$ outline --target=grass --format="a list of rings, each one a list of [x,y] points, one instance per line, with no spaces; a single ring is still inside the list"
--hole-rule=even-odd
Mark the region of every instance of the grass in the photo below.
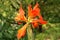
[[[43,32],[36,35],[36,40],[60,40],[60,23],[53,23],[55,24],[50,24],[50,27],[49,25],[48,29]]]

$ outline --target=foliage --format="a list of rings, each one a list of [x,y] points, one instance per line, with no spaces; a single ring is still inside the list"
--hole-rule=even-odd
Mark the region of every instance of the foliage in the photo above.
[[[0,40],[17,40],[16,37],[17,30],[22,26],[24,25],[22,24],[20,25],[16,24],[18,23],[13,20],[15,16],[18,12],[20,5],[21,3],[23,7],[23,8],[27,14],[27,8],[28,4],[30,4],[34,6],[37,1],[40,5],[41,11],[41,13],[44,18],[44,19],[48,21],[48,24],[45,26],[49,28],[46,30],[44,29],[42,33],[40,33],[36,31],[36,38],[34,39],[39,40],[47,40],[45,39],[58,40],[60,37],[60,31],[59,33],[60,27],[59,28],[60,24],[60,0],[30,0],[32,1],[28,0],[29,1],[25,0],[0,0]],[[26,37],[22,40],[26,40],[27,38]]]

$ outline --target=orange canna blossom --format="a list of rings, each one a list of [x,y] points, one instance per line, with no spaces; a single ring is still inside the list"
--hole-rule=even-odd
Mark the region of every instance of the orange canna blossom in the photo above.
[[[17,35],[18,40],[22,37],[25,36],[25,33],[26,33],[26,29],[29,23],[31,23],[33,25],[33,28],[37,28],[39,26],[39,24],[46,24],[48,22],[44,21],[42,15],[40,14],[40,8],[39,8],[39,4],[37,2],[33,9],[32,9],[31,5],[28,6],[28,19],[26,19],[26,17],[24,16],[25,13],[24,10],[22,9],[22,6],[20,7],[20,9],[19,9],[19,14],[15,18],[16,21],[19,21],[22,20],[22,21],[25,21],[26,23],[21,29],[19,29]],[[40,17],[36,19],[37,16]],[[30,19],[28,20],[28,19]],[[20,24],[20,23],[19,23]],[[27,23],[28,23],[28,24]]]

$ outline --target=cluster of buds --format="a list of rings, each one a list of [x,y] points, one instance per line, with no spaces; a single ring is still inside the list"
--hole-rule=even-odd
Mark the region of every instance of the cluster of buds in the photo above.
[[[27,14],[28,18],[25,17],[25,13],[21,5],[19,11],[19,12],[17,16],[15,17],[15,21],[23,21],[27,23],[23,26],[23,27],[18,30],[17,37],[18,40],[22,37],[24,37],[26,33],[26,28],[29,27],[27,26],[31,24],[33,28],[37,28],[38,26],[42,24],[46,24],[47,22],[43,20],[43,18],[40,12],[39,4],[37,2],[36,4],[33,8],[33,10],[30,4],[28,7],[28,16]]]

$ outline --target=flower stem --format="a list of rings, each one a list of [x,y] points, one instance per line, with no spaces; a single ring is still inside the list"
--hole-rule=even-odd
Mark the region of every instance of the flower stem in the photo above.
[[[28,28],[27,27],[27,32],[28,40],[34,40],[34,37],[33,32],[30,24]]]

